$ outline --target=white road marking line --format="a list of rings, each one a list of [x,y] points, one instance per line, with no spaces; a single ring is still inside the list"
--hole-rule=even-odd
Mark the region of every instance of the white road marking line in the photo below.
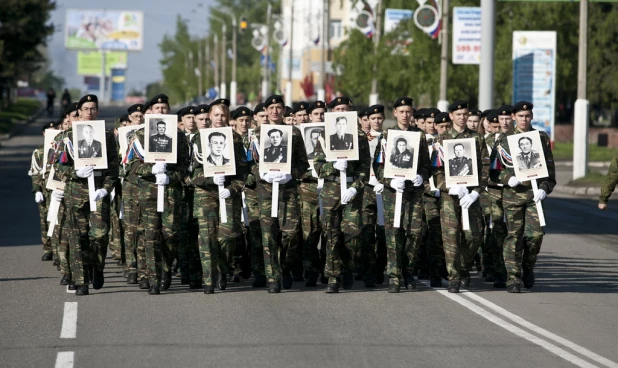
[[[77,312],[78,302],[65,302],[64,309],[64,313],[62,327],[61,331],[60,338],[76,338],[77,318]]]
[[[573,350],[578,353],[598,363],[611,368],[618,368],[618,364],[583,347],[561,337],[551,332],[529,322],[488,300],[469,291],[464,291],[463,295],[489,308],[516,323],[530,330],[555,342]]]
[[[69,289],[69,285],[67,285],[66,288],[67,288],[66,291],[67,293],[71,293],[75,294],[76,292],[76,290],[71,290]]]
[[[450,293],[446,290],[442,289],[433,289],[437,292],[463,306],[482,317],[512,333],[537,345],[547,350],[565,360],[577,366],[584,368],[593,368],[597,366],[582,359],[559,347],[516,326],[506,321],[486,310],[478,306],[460,295]],[[427,286],[423,281],[422,283]]]
[[[55,366],[55,368],[73,368],[74,362],[74,352],[58,352],[56,361]]]

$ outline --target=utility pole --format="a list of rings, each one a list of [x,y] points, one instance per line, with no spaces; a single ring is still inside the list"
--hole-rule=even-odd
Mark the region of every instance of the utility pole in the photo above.
[[[197,66],[195,69],[195,73],[198,78],[198,96],[201,97],[203,96],[202,81],[202,52],[200,47],[198,47],[198,61]]]
[[[323,6],[322,29],[322,43],[321,62],[319,83],[319,87],[317,93],[317,100],[324,101],[325,99],[326,70],[327,49],[327,45],[329,36],[329,23],[330,19],[329,4],[329,0],[323,0]]]
[[[375,17],[376,19],[376,29],[374,41],[374,56],[375,60],[373,66],[373,73],[371,87],[371,92],[369,96],[369,106],[374,105],[378,103],[379,95],[377,89],[377,60],[378,48],[380,40],[381,16],[382,0],[378,1]]]
[[[446,111],[448,109],[447,92],[448,64],[448,52],[449,42],[448,35],[450,10],[449,12],[449,0],[442,0],[442,25],[440,37],[441,37],[441,53],[440,76],[440,84],[439,99],[437,108],[442,111]]]
[[[227,98],[226,83],[226,61],[227,57],[226,40],[226,26],[225,22],[222,22],[222,33],[221,54],[220,58],[221,60],[221,77],[220,98]]]
[[[495,31],[495,0],[481,0],[481,58],[479,68],[479,110],[485,110],[493,107],[494,65]]]
[[[294,19],[294,0],[290,0],[290,23],[289,44],[288,67],[288,76],[285,89],[286,93],[285,100],[287,104],[291,106],[293,99],[293,95],[292,91],[293,85],[292,81],[293,65],[293,41]]]
[[[233,55],[232,66],[232,79],[230,85],[230,100],[231,106],[237,106],[237,25],[236,16],[233,14],[231,14],[232,18],[232,26],[233,30],[232,37],[232,51]]]
[[[266,30],[264,35],[265,41],[263,74],[262,89],[262,101],[268,97],[270,88],[268,79],[269,75],[269,69],[270,65],[269,60],[270,36],[270,27],[272,7],[269,1],[267,8],[267,21],[265,29]]]
[[[214,36],[214,57],[213,57],[215,62],[214,75],[215,85],[218,89],[219,85],[219,61],[217,57],[218,51],[218,37],[215,33]],[[217,97],[221,97],[220,90]]]
[[[578,72],[577,99],[574,106],[573,167],[573,180],[586,176],[588,164],[588,155],[587,151],[588,145],[589,101],[587,99],[587,39],[588,17],[588,0],[580,0],[579,48],[578,53]]]

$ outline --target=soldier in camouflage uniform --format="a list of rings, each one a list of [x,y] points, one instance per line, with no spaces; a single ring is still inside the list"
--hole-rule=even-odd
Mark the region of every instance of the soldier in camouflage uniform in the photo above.
[[[617,183],[618,183],[618,153],[613,158],[609,167],[607,175],[601,187],[601,193],[599,199],[598,208],[601,210],[607,210],[607,206],[608,200],[611,195],[614,191]]]
[[[482,225],[482,213],[479,200],[480,192],[487,186],[489,159],[484,139],[475,132],[468,129],[466,125],[466,121],[468,114],[468,105],[466,101],[457,100],[449,106],[448,120],[445,113],[441,113],[436,117],[436,121],[451,120],[453,124],[452,128],[439,136],[436,143],[440,145],[434,150],[432,157],[432,171],[436,188],[440,190],[442,199],[441,218],[442,236],[449,281],[448,292],[457,293],[462,285],[468,287],[470,280],[469,270],[483,240]],[[444,165],[448,164],[440,153],[446,139],[463,139],[465,138],[475,138],[477,162],[477,167],[471,169],[479,178],[479,185],[469,188],[459,185],[454,185],[447,189],[446,185]],[[462,230],[461,209],[469,209],[470,230]]]
[[[429,155],[425,135],[420,129],[411,126],[413,109],[413,100],[408,97],[400,97],[393,104],[397,124],[391,131],[411,131],[420,133],[417,174],[413,180],[393,179],[385,179],[384,170],[385,157],[388,151],[385,144],[388,138],[388,131],[384,133],[380,146],[376,147],[374,166],[374,170],[381,185],[376,185],[376,192],[383,192],[384,204],[386,241],[388,252],[388,260],[387,273],[389,277],[389,293],[398,293],[404,277],[408,288],[413,289],[417,286],[414,277],[414,266],[418,246],[421,240],[422,226],[422,197],[424,189],[423,184],[429,177]],[[397,192],[402,193],[401,221],[396,228],[394,221]],[[370,107],[369,115],[384,110],[381,105]]]
[[[521,293],[521,285],[528,289],[534,286],[535,279],[533,270],[543,240],[544,232],[540,225],[535,203],[543,200],[553,189],[556,184],[555,175],[555,167],[549,137],[545,132],[540,131],[541,142],[546,161],[549,177],[537,180],[538,190],[534,192],[530,181],[521,182],[514,176],[513,161],[509,160],[512,156],[507,137],[511,135],[532,131],[531,123],[533,116],[533,105],[526,101],[520,101],[514,104],[512,111],[512,117],[515,121],[515,128],[504,134],[497,140],[492,155],[492,180],[504,184],[502,194],[504,211],[506,216],[507,235],[504,244],[504,261],[507,275],[506,288],[509,293]]]
[[[33,152],[31,160],[31,167],[27,174],[31,177],[32,183],[32,191],[35,195],[35,201],[38,205],[40,220],[41,235],[43,250],[42,261],[48,261],[52,260],[56,251],[53,249],[51,239],[47,234],[48,230],[47,216],[50,200],[50,196],[45,196],[45,183],[47,170],[45,170],[47,165],[44,161],[44,150],[50,148],[40,145]],[[47,129],[54,129],[54,122],[43,124],[43,134],[44,136]]]
[[[118,261],[118,266],[123,265],[124,252],[125,248],[124,243],[124,222],[120,217],[120,212],[122,200],[122,185],[121,180],[117,180],[115,184],[114,189],[110,195],[110,201],[111,205],[110,214],[110,230],[109,249],[112,253],[112,259]],[[130,122],[128,114],[124,114],[115,122],[114,129],[114,136],[117,148],[119,146],[118,129],[122,126],[127,126]],[[122,153],[118,150],[118,161],[121,162],[122,158]],[[119,175],[122,174],[122,169],[119,167]]]

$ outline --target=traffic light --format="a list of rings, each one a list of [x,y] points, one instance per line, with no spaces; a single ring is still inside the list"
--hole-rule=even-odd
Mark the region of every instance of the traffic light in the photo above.
[[[249,24],[246,16],[242,16],[241,18],[240,16],[239,29],[242,34],[248,28]]]

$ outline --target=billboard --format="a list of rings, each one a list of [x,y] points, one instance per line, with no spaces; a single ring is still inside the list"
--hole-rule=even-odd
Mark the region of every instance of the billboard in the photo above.
[[[453,14],[452,59],[452,64],[480,64],[481,48],[481,7],[453,7]]]
[[[398,25],[402,21],[407,19],[412,18],[414,11],[410,9],[396,9],[389,8],[385,9],[384,28],[384,34],[393,31]]]
[[[68,9],[66,13],[65,32],[65,46],[67,49],[82,50],[109,50],[140,51],[143,47],[143,12],[139,11],[97,10]]]
[[[77,51],[77,74],[87,76],[100,75],[102,70],[102,63],[103,53],[106,56],[106,76],[110,76],[112,68],[126,68],[127,64],[127,52],[110,51],[104,53],[97,51],[88,52],[82,51]]]
[[[555,96],[556,76],[557,38],[556,31],[513,31],[513,103],[523,100],[531,102],[534,106],[532,125],[533,129],[542,130],[549,134],[552,140],[554,139]]]

